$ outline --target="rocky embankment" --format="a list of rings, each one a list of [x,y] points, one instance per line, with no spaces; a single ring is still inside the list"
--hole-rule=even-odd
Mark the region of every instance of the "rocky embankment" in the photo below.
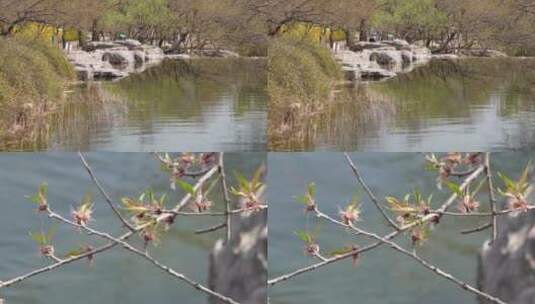
[[[266,303],[267,295],[267,286],[266,286],[268,271],[267,250],[267,210],[254,213],[245,213],[233,216],[232,221],[231,239],[227,244],[222,240],[218,240],[215,245],[210,258],[209,279],[208,285],[211,289],[224,295],[228,296],[241,303],[246,304],[262,304]],[[212,296],[209,301],[212,304],[217,304],[222,303]]]
[[[67,52],[68,59],[73,64],[80,80],[105,79],[115,79],[125,77],[132,73],[140,72],[153,65],[158,64],[165,58],[164,52],[160,48],[153,46],[141,44],[138,40],[126,40],[95,42],[89,42],[80,49]]]
[[[374,42],[360,42],[346,49],[334,52],[335,58],[342,66],[346,79],[351,81],[358,80],[380,80],[394,77],[398,74],[412,71],[416,67],[427,63],[432,59],[457,59],[463,57],[506,57],[507,55],[501,52],[495,50],[479,49],[463,50],[456,54],[433,54],[429,48],[424,47],[413,44],[409,44],[407,41],[396,39],[397,40]]]
[[[409,43],[403,40],[391,40],[393,41],[370,42],[359,42],[345,50],[335,52],[335,59],[340,62],[347,80],[379,80],[393,77],[400,73],[409,71],[418,65],[427,63],[432,57],[431,51],[427,48],[409,44]]]
[[[509,304],[535,304],[535,210],[528,212],[524,212],[498,217],[498,237],[492,245],[485,244],[481,252],[480,256],[478,276],[478,285],[481,290],[485,292],[498,297]],[[483,299],[478,300],[482,304],[491,303]],[[535,195],[531,195],[528,201],[533,202]]]
[[[165,54],[163,50],[156,46],[143,44],[136,40],[130,39],[123,40],[88,42],[80,49],[67,51],[67,56],[69,60],[74,66],[80,80],[86,80],[103,79],[110,80],[122,78],[134,73],[142,72],[149,67],[159,64],[165,59],[184,59],[210,57],[234,58],[239,56],[238,54],[228,50],[200,50],[193,54]]]

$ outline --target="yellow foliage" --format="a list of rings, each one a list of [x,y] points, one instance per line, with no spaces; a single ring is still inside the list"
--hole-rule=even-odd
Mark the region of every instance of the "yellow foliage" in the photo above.
[[[291,36],[297,38],[305,38],[310,41],[319,43],[323,41],[329,41],[329,38],[335,41],[342,41],[346,39],[345,31],[338,29],[332,29],[328,27],[324,26],[316,25],[310,23],[300,22],[296,22],[291,24],[282,26],[281,33],[286,36]]]
[[[24,38],[29,39],[40,39],[43,41],[52,42],[56,42],[60,41],[62,34],[62,30],[56,27],[48,25],[38,23],[34,22],[30,22],[16,28],[14,31],[15,36]]]

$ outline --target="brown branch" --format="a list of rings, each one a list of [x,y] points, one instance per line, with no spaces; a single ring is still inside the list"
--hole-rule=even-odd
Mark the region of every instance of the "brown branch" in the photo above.
[[[121,214],[117,208],[114,205],[110,197],[104,189],[94,174],[90,166],[89,165],[81,152],[78,152],[79,158],[80,156],[81,161],[93,182],[97,187],[101,193],[112,210],[118,218],[124,225],[126,227],[131,231],[134,231],[135,229]]]
[[[198,234],[203,234],[213,232],[223,228],[226,227],[227,224],[226,223],[222,223],[217,225],[203,229],[198,230],[193,233]]]
[[[492,227],[492,223],[486,223],[482,225],[471,229],[461,231],[461,234],[469,234],[482,231]]]
[[[344,153],[345,157],[351,168],[358,182],[364,189],[371,200],[380,212],[382,215],[390,225],[391,226],[397,230],[400,230],[400,227],[396,224],[394,220],[391,219],[383,208],[380,204],[377,199],[373,193],[367,185],[353,162],[350,157],[347,153]]]

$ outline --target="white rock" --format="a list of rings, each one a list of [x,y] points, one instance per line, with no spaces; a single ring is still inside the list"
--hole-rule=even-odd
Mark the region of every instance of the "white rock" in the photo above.
[[[81,50],[71,51],[67,52],[68,59],[75,65],[75,69],[81,79],[88,80],[95,78],[104,78],[109,79],[125,77],[132,73],[141,72],[153,65],[158,64],[165,59],[164,51],[156,46],[142,45],[139,41],[129,39],[123,41],[101,42],[90,42]]]

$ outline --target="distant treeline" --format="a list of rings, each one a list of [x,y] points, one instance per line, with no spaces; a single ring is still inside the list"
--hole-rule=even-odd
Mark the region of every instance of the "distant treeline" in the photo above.
[[[230,47],[242,52],[254,55],[266,55],[268,37],[278,35],[288,25],[299,21],[336,29],[332,32],[344,32],[343,36],[350,45],[355,39],[366,40],[373,38],[397,37],[411,41],[422,41],[436,52],[451,52],[461,48],[498,48],[517,55],[529,54],[535,50],[535,3],[531,0],[324,0],[105,0],[18,0],[20,1],[0,1],[0,34],[9,35],[17,26],[29,22],[36,22],[64,28],[75,28],[84,33],[89,33],[86,38],[95,40],[119,35],[136,39],[143,42],[165,45],[180,51],[193,48],[218,47]]]

